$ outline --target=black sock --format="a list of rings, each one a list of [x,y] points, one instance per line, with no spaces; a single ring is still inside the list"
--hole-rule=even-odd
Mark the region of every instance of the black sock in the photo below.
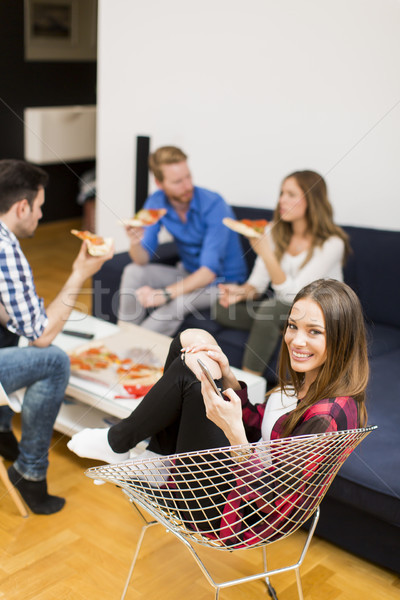
[[[26,479],[17,472],[15,468],[12,465],[8,470],[8,475],[11,482],[18,491],[30,509],[37,514],[52,514],[61,510],[65,503],[65,499],[57,496],[52,496],[47,493],[47,483],[46,479],[41,481],[31,481]]]
[[[8,431],[4,432],[0,432],[0,455],[7,460],[14,462],[17,458],[19,454],[19,450],[18,441],[12,431]]]

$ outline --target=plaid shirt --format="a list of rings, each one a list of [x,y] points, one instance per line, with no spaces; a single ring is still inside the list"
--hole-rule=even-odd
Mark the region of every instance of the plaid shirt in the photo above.
[[[9,318],[7,322],[2,324],[10,331],[20,336],[24,336],[32,341],[40,337],[46,326],[48,321],[43,302],[37,295],[30,266],[22,251],[16,236],[12,233],[4,223],[0,221],[0,302],[3,306]]]
[[[351,429],[358,427],[358,416],[357,405],[353,398],[349,397],[338,397],[336,398],[323,399],[307,409],[302,418],[291,434],[291,436],[301,435]],[[253,405],[248,401],[247,394],[247,388],[244,388],[238,392],[242,402],[242,415],[248,440],[255,443],[261,439],[261,427],[267,403]],[[271,435],[271,439],[281,438],[285,422],[289,414],[289,412],[281,416],[276,422],[273,427]]]
[[[272,491],[268,502],[261,501],[259,491],[262,492],[264,481],[273,475],[274,467],[267,468],[254,453],[248,460],[235,466],[235,486],[228,494],[221,518],[219,535],[223,538],[229,537],[231,545],[236,548],[244,547],[248,544],[256,543],[261,539],[269,537],[270,541],[281,536],[276,529],[290,527],[291,518],[295,518],[296,513],[307,505],[307,497],[303,493],[316,465],[323,457],[311,456],[308,471],[303,473],[303,485],[298,489],[292,490],[286,499],[281,497],[276,498]],[[359,426],[357,405],[353,397],[336,397],[319,401],[308,409],[304,414],[301,421],[292,432],[291,436],[319,433],[357,428]],[[261,426],[266,404],[252,405],[247,399],[246,389],[241,389],[238,394],[242,401],[243,420],[250,441],[259,441],[261,434]],[[285,421],[289,413],[285,413],[277,420],[272,430],[271,440],[281,437]],[[247,516],[256,504],[260,518],[263,512],[265,519],[252,527],[247,521]],[[275,485],[279,487],[279,482],[285,478],[285,473],[281,471],[278,476],[275,472]],[[279,456],[274,456],[272,465],[277,460],[279,465]]]

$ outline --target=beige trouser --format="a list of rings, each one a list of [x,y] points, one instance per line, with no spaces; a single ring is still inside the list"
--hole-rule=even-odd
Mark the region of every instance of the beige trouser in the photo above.
[[[118,316],[120,320],[140,325],[148,329],[171,336],[176,332],[187,314],[194,314],[199,320],[199,327],[201,327],[202,316],[199,311],[209,307],[215,302],[218,291],[216,285],[200,288],[188,294],[182,295],[167,303],[150,311],[143,307],[138,300],[135,293],[136,289],[146,285],[156,289],[163,288],[176,282],[189,275],[182,265],[174,266],[151,264],[141,266],[131,263],[125,267],[122,276],[119,295],[119,307]]]

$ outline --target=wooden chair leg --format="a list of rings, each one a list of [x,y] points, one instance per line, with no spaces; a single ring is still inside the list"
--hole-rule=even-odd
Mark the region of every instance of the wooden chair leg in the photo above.
[[[26,508],[15,489],[12,485],[9,479],[8,474],[3,462],[3,460],[0,456],[0,477],[4,484],[7,490],[14,502],[20,513],[23,517],[28,517],[29,514]]]

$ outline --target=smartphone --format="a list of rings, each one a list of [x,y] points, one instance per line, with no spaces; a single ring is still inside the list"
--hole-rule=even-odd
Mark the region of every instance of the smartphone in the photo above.
[[[203,372],[212,386],[215,392],[224,400],[226,400],[225,399],[220,390],[215,383],[209,370],[207,366],[199,359],[197,359],[197,361],[201,368]]]
[[[94,338],[94,334],[93,333],[89,333],[71,330],[64,329],[63,331],[62,329],[62,333],[66,335],[77,337],[90,340]]]

